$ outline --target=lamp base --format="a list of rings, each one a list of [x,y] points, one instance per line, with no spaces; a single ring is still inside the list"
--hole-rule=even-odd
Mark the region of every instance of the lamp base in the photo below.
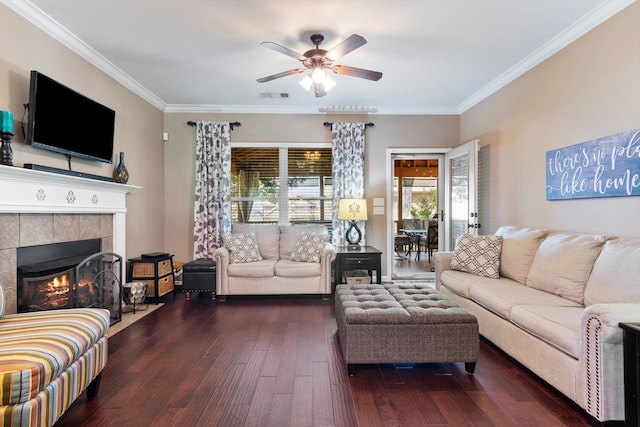
[[[350,251],[359,251],[362,246],[361,246],[357,244],[350,245],[352,244],[348,245],[347,246],[347,250]]]

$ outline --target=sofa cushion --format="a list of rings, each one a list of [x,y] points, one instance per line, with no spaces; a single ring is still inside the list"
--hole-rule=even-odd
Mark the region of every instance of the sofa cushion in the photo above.
[[[581,318],[584,311],[584,307],[561,307],[545,305],[534,305],[525,304],[514,306],[511,312],[510,320],[515,324],[535,336],[559,349],[577,359],[579,358],[580,350],[580,338]]]
[[[262,260],[262,261],[243,263],[229,264],[227,271],[228,277],[243,277],[258,278],[273,277],[275,273],[275,265],[277,261],[273,260]]]
[[[510,314],[513,307],[522,304],[543,305],[563,307],[582,307],[579,304],[556,295],[542,291],[506,279],[501,281],[493,280],[474,284],[470,290],[470,296],[473,301],[493,312],[506,319],[510,319]]]
[[[447,270],[442,273],[441,278],[441,285],[453,292],[468,299],[470,298],[470,292],[471,288],[474,284],[493,283],[499,282],[505,285],[520,285],[520,284],[507,278],[500,278],[496,279],[479,276],[459,271]]]
[[[466,272],[487,277],[495,278],[499,278],[499,267],[502,242],[502,237],[493,235],[483,235],[477,236],[465,233],[460,235],[457,239],[455,248],[451,264],[452,269]]]
[[[280,258],[279,248],[280,232],[280,227],[276,224],[261,224],[235,223],[232,227],[232,233],[248,233],[252,232],[256,234],[260,253],[263,259],[276,260]]]
[[[256,234],[252,232],[250,233],[240,233],[222,236],[225,247],[230,251],[230,264],[251,262],[258,261],[262,261],[263,259],[260,253],[257,240]]]
[[[605,237],[598,235],[579,235],[556,233],[550,235],[540,244],[533,261],[526,284],[531,287],[558,295],[583,305],[585,286],[590,274],[595,260],[600,252],[601,248],[605,241]]]
[[[322,251],[329,239],[328,234],[321,234],[304,231],[300,233],[297,240],[290,257],[291,261],[310,262],[319,263]]]
[[[526,284],[527,277],[536,252],[541,242],[548,233],[544,230],[511,226],[503,226],[498,229],[495,234],[503,237],[500,265],[500,275],[512,279],[522,284]]]
[[[301,233],[304,232],[323,234],[328,236],[328,232],[326,227],[322,225],[290,225],[286,226],[280,226],[280,234],[279,251],[281,259],[291,259],[291,255]]]
[[[619,239],[607,241],[595,262],[592,271],[585,288],[584,302],[585,306],[602,303],[640,303],[640,239]]]
[[[275,266],[275,275],[281,277],[297,277],[304,278],[311,277],[316,278],[321,275],[321,268],[320,263],[314,263],[291,261],[282,259],[277,262]]]

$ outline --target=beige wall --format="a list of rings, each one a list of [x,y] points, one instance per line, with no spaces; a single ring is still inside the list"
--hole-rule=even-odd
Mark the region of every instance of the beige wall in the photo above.
[[[291,142],[331,142],[330,130],[321,124],[326,121],[372,121],[376,126],[367,130],[366,198],[386,197],[386,174],[385,155],[387,148],[434,147],[452,147],[476,137],[490,154],[490,173],[491,223],[485,224],[485,232],[493,232],[499,225],[508,224],[550,227],[560,229],[639,236],[640,203],[637,197],[627,197],[546,202],[544,192],[544,158],[546,151],[622,131],[640,127],[640,21],[640,3],[636,3],[484,101],[460,116],[367,116],[212,114],[163,113],[117,83],[105,74],[0,3],[0,108],[13,111],[17,121],[22,117],[22,105],[28,101],[28,78],[30,69],[37,69],[117,111],[114,155],[124,150],[131,184],[143,187],[127,195],[127,255],[132,256],[151,251],[171,251],[179,261],[192,258],[194,128],[185,125],[188,120],[218,120],[239,121],[243,124],[232,133],[232,141]],[[61,168],[67,167],[65,158],[24,145],[21,133],[17,132],[13,147],[15,164],[38,163]],[[386,216],[373,216],[367,223],[367,242],[386,251]],[[73,160],[74,170],[110,176],[113,165]],[[162,131],[169,132],[169,141],[161,142]]]
[[[23,115],[23,104],[28,103],[30,70],[37,70],[116,111],[114,160],[120,151],[125,151],[126,165],[130,173],[129,183],[143,188],[131,192],[127,197],[127,256],[131,257],[147,252],[164,250],[164,155],[161,135],[163,124],[163,113],[126,89],[110,77],[0,3],[0,109],[12,111],[14,115],[15,136],[12,144],[15,166],[20,167],[26,162],[67,169],[67,162],[65,156],[33,148],[25,144],[19,122]],[[76,159],[72,159],[72,170],[106,176],[111,176],[114,165]],[[70,118],[68,132],[73,132],[73,111],[69,111]]]
[[[458,145],[459,117],[447,115],[437,116],[410,116],[360,115],[340,116],[320,114],[312,115],[196,114],[172,113],[165,116],[165,129],[169,134],[169,140],[166,144],[166,186],[167,195],[165,208],[167,223],[166,232],[166,245],[176,256],[177,260],[191,260],[193,251],[193,197],[195,129],[185,123],[190,120],[211,120],[238,121],[242,124],[232,132],[231,142],[331,142],[330,128],[323,126],[323,122],[350,121],[372,122],[375,126],[367,129],[365,175],[365,194],[371,207],[373,197],[386,198],[386,148],[399,148],[428,147],[449,148]],[[366,242],[386,252],[386,215],[372,215],[366,225]],[[387,271],[384,264],[383,272]]]
[[[640,237],[640,197],[614,197],[594,199],[545,201],[545,155],[547,151],[640,127],[640,3],[636,2],[495,94],[461,115],[461,140],[479,138],[482,145],[489,148],[491,169],[490,176],[491,220],[489,232],[504,224],[549,227],[556,229]]]

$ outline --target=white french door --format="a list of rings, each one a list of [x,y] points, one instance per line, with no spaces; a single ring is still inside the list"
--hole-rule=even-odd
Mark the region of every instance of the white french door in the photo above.
[[[439,219],[444,231],[444,251],[450,251],[454,250],[457,236],[463,233],[478,234],[479,225],[478,220],[477,198],[478,154],[479,140],[475,139],[459,146],[444,154],[444,202]]]

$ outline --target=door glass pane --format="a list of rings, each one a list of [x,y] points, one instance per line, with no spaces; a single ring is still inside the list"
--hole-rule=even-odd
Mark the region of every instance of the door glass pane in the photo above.
[[[451,227],[452,231],[451,236],[451,248],[454,248],[455,242],[457,236],[468,231],[469,217],[469,178],[468,155],[462,155],[452,159],[450,163],[451,195]]]

